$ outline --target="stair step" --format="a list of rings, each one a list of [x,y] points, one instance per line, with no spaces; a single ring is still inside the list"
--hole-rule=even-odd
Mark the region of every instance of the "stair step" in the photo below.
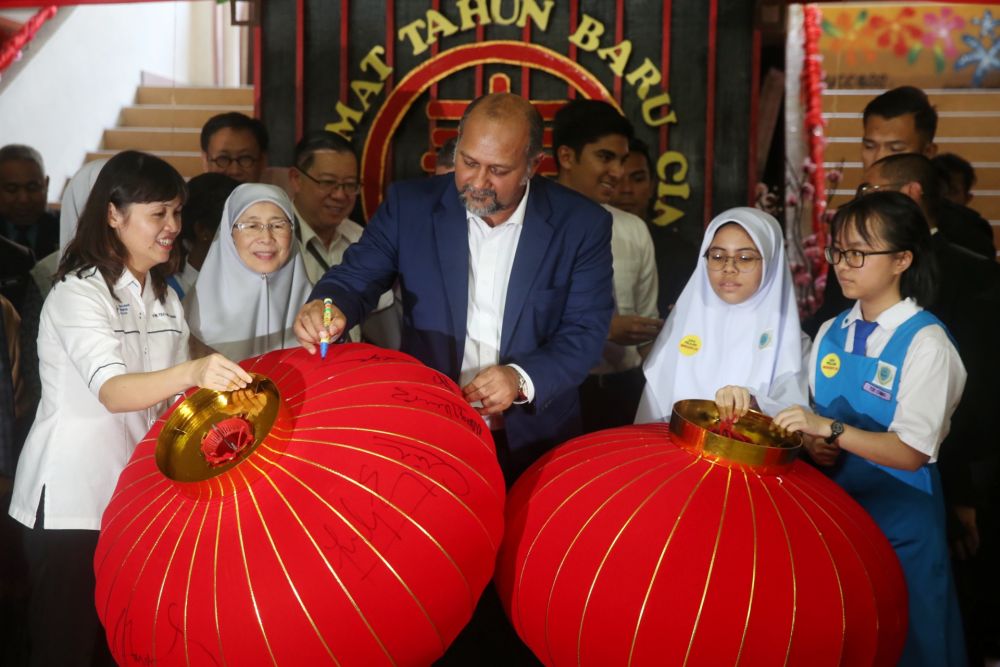
[[[170,164],[187,179],[197,175],[203,173],[202,157],[200,152],[182,151],[147,151],[165,160]],[[109,158],[115,155],[118,151],[112,150],[102,150],[87,153],[86,162],[102,158]]]
[[[167,105],[171,104],[190,105],[203,105],[237,107],[253,106],[253,87],[225,88],[182,86],[174,87],[152,86],[141,86],[138,90],[136,98],[137,105]]]
[[[171,128],[195,128],[200,129],[208,119],[218,114],[236,110],[251,116],[254,110],[250,107],[183,105],[141,105],[122,109],[120,117],[120,125],[128,127],[137,127],[148,128],[152,127]]]
[[[938,122],[937,137],[980,137],[997,136],[1000,125],[1000,110],[991,112],[971,112],[958,115],[941,115]],[[861,113],[831,117],[827,117],[826,135],[831,137],[840,136],[856,136],[861,132],[862,126]]]
[[[102,143],[102,149],[119,150],[131,149],[149,151],[200,151],[200,129],[162,128],[115,128],[105,130]]]
[[[1000,107],[1000,91],[958,89],[954,90],[926,90],[931,103],[939,112],[958,111],[997,111]],[[862,113],[865,106],[874,98],[885,91],[879,90],[827,90],[822,97],[823,112],[851,112]]]
[[[935,139],[940,153],[954,153],[973,163],[996,161],[1000,158],[1000,135],[996,136],[962,137],[939,137]],[[827,137],[828,144],[825,151],[826,160],[830,162],[838,162],[842,160],[848,162],[860,160],[861,141],[860,129],[860,122],[853,136]]]

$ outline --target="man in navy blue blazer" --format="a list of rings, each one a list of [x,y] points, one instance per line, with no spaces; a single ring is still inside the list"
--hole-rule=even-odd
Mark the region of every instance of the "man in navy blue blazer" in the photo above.
[[[322,330],[322,299],[331,297],[336,307],[329,334],[334,341],[375,307],[379,296],[399,277],[404,311],[402,350],[454,379],[491,427],[508,484],[543,451],[580,433],[578,387],[600,358],[613,309],[611,218],[607,211],[571,190],[534,175],[542,156],[542,119],[529,102],[513,94],[491,94],[472,102],[460,123],[454,174],[393,184],[360,241],[347,250],[342,264],[331,268],[318,283],[296,319],[295,331],[303,347],[314,353]]]

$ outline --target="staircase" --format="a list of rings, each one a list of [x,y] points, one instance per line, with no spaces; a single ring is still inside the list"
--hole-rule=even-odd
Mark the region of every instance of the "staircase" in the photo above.
[[[241,112],[249,116],[253,116],[253,91],[252,87],[230,88],[141,86],[137,92],[135,105],[122,109],[117,127],[105,130],[99,150],[87,153],[86,161],[113,156],[117,152],[128,149],[140,150],[157,155],[172,165],[187,179],[203,172],[200,143],[200,132],[204,123],[216,114],[232,111]]]
[[[954,153],[973,163],[978,181],[972,190],[974,197],[969,205],[990,222],[993,229],[995,246],[1000,250],[1000,91],[993,89],[927,89],[927,93],[939,116],[938,127],[935,139],[940,153]],[[884,91],[870,90],[831,89],[824,91],[822,98],[827,140],[824,161],[825,169],[843,167],[843,179],[834,192],[831,207],[836,207],[852,197],[861,180],[860,154],[863,110],[868,101]]]

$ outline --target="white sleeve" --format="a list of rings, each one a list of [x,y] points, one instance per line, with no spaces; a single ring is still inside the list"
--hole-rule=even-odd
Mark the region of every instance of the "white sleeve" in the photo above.
[[[70,278],[54,286],[44,304],[40,327],[48,328],[53,338],[59,342],[65,351],[68,359],[95,397],[99,397],[100,388],[108,379],[128,372],[121,346],[120,332],[116,332],[109,306],[110,297],[98,293],[99,288],[107,289],[103,282]]]
[[[638,272],[635,290],[636,301],[635,305],[636,313],[644,317],[659,318],[658,303],[658,274],[655,260],[654,245],[651,235],[644,222],[637,229],[638,246],[637,250]]]
[[[916,450],[929,456],[932,463],[936,460],[940,445],[950,429],[950,420],[964,389],[966,372],[957,352],[941,326],[933,325],[921,329],[914,337],[904,359],[897,395],[897,407],[888,430],[897,434],[904,443]]]

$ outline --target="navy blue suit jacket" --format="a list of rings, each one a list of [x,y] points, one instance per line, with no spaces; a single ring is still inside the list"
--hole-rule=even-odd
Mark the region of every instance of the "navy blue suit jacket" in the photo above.
[[[613,295],[610,215],[604,208],[553,182],[536,176],[531,183],[524,222],[509,281],[501,335],[500,364],[516,363],[527,372],[535,387],[533,403],[511,406],[504,414],[509,448],[531,447],[548,448],[580,433],[578,391],[589,370],[599,362],[614,306]],[[468,301],[468,222],[452,175],[393,184],[361,239],[347,250],[342,264],[331,268],[315,286],[310,299],[331,298],[347,317],[349,328],[363,319],[398,276],[403,294],[402,350],[458,382],[465,343]]]

